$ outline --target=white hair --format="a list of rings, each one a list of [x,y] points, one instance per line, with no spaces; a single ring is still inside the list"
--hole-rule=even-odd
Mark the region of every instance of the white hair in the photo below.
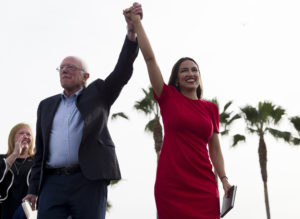
[[[81,70],[82,68],[81,73],[83,74],[88,72],[87,67],[87,66],[86,62],[81,59],[80,57],[74,56],[68,56],[63,59],[69,58],[73,58],[77,60],[80,64],[81,66]]]

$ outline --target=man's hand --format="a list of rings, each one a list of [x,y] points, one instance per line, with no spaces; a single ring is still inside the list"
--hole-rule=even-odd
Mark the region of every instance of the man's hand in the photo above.
[[[132,6],[133,7],[128,8],[124,10],[123,9],[123,14],[125,18],[127,25],[127,35],[130,40],[135,41],[136,35],[134,31],[134,27],[133,22],[134,21],[138,19],[142,19],[143,15],[142,7],[141,4],[135,2]]]
[[[24,202],[26,200],[28,201],[32,209],[32,210],[36,210],[36,208],[37,196],[33,194],[29,194],[25,196],[22,201]]]

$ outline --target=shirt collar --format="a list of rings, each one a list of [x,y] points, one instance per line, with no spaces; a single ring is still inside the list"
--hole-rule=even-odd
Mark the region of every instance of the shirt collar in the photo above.
[[[82,86],[81,88],[69,97],[69,98],[73,99],[72,98],[76,99],[81,92],[82,92],[83,88]],[[61,95],[62,99],[67,99],[68,97],[64,94],[64,90]]]

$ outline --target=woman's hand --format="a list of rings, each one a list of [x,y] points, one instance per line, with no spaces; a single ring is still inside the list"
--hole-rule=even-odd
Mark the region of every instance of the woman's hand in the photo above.
[[[227,194],[229,190],[232,186],[233,185],[229,184],[227,177],[225,179],[224,177],[221,181],[223,185],[224,192],[227,196]]]
[[[25,154],[28,150],[29,148],[29,144],[28,139],[25,133],[24,135],[20,135],[15,142],[15,145],[13,153],[14,154],[18,157]]]

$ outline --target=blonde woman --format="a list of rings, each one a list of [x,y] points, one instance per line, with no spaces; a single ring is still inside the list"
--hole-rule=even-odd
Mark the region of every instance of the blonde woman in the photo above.
[[[0,156],[0,201],[2,206],[1,219],[11,219],[14,213],[19,206],[22,202],[22,198],[26,196],[28,188],[29,183],[29,177],[32,164],[33,160],[33,149],[34,141],[32,135],[32,131],[29,125],[24,123],[19,123],[12,128],[9,135],[8,142],[8,150],[6,154]]]

